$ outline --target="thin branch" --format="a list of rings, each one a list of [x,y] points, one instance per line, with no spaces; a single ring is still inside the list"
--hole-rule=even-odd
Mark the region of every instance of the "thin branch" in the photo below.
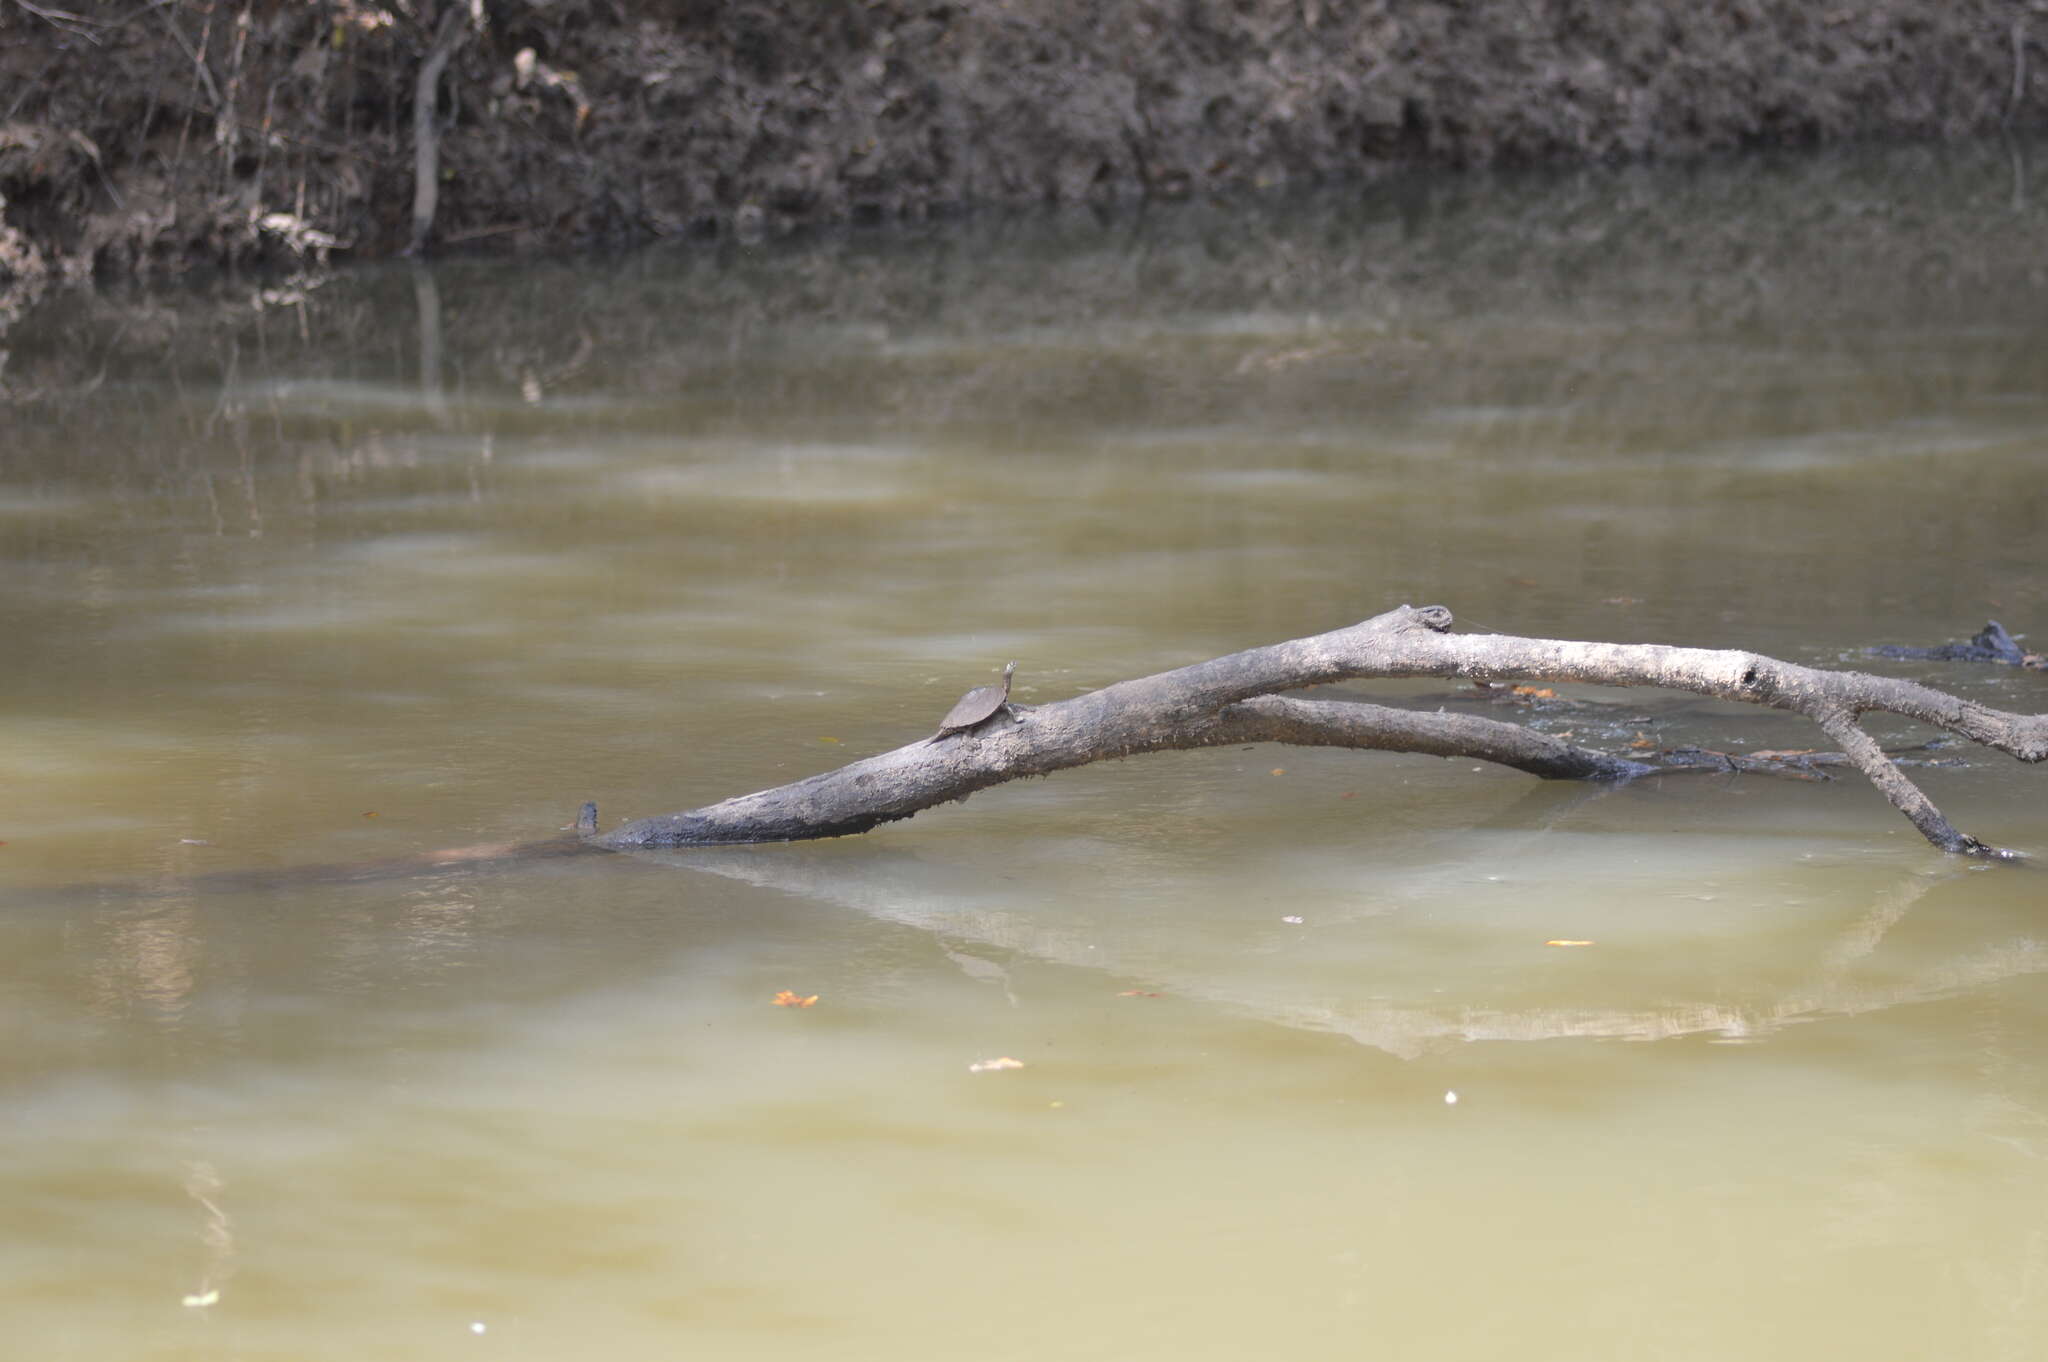
[[[2024,16],[2013,18],[2010,30],[2010,44],[2012,52],[2012,78],[2007,104],[2000,125],[2009,127],[2013,122],[2024,99],[2026,84],[2026,29]]]
[[[226,117],[226,109],[210,69],[201,51],[195,48],[171,16],[166,6],[158,5],[156,11],[177,44],[191,60],[206,91],[216,118]]]
[[[451,0],[443,12],[429,50],[418,73],[415,90],[414,125],[415,151],[415,197],[411,240],[404,254],[417,255],[425,249],[437,213],[440,129],[436,111],[439,83],[443,70],[469,31],[469,14],[464,6]]]
[[[2016,853],[1993,848],[1956,830],[1917,786],[1882,751],[1876,741],[1857,724],[1850,710],[1829,706],[1812,717],[1878,789],[1931,843],[1948,852],[2013,859]]]
[[[96,46],[101,44],[101,37],[92,30],[110,26],[105,22],[65,11],[46,8],[31,3],[27,0],[14,0],[17,7],[28,13],[44,20],[52,26]]]

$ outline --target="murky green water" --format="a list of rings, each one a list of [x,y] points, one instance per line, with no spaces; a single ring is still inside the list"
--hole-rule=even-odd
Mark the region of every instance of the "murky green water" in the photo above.
[[[2048,284],[2026,162],[1987,148],[1546,182],[1455,184],[1287,203],[554,263],[358,273],[314,289],[72,299],[9,336],[0,478],[0,1307],[10,1356],[43,1359],[1245,1358],[1311,1352],[1408,1359],[2036,1358],[2048,1331],[2048,900],[2039,871],[1968,867],[1930,852],[1866,785],[1676,776],[1603,797],[1461,762],[1273,749],[1149,757],[996,790],[860,839],[667,857],[597,857],[375,883],[192,888],[189,877],[549,836],[594,797],[607,821],[693,806],[921,737],[958,692],[1014,657],[1027,702],[1428,601],[1501,632],[1753,647],[1809,664],[1856,660],[2028,713],[2048,709],[2048,675],[1854,659],[1864,644],[1966,636],[1988,616],[2048,638]],[[2048,857],[2048,774],[1980,753],[1924,783],[1965,830]],[[1616,708],[1548,722],[1722,747],[1811,744],[1798,722],[1668,695],[1584,693]]]

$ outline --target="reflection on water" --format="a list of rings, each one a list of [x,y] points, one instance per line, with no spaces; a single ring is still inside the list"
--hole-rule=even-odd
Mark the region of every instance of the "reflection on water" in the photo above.
[[[0,737],[1,1299],[12,1347],[35,1358],[852,1357],[1218,1357],[1335,1347],[1408,1358],[2031,1358],[2048,1324],[2048,1096],[2033,1052],[2048,1010],[2037,869],[1957,865],[1929,852],[1868,787],[1691,775],[1603,794],[1434,759],[1264,749],[1150,757],[1007,788],[843,843],[529,863],[350,883],[269,872],[552,835],[590,797],[613,819],[691,806],[921,737],[959,692],[1014,656],[1027,702],[1428,601],[1475,629],[1756,647],[1805,662],[1865,664],[1864,645],[2048,628],[2048,358],[2038,219],[1998,148],[1553,181],[1435,184],[1352,197],[631,258],[348,275],[279,310],[245,296],[78,298],[10,340],[0,484]],[[1814,740],[1797,720],[1666,696],[1623,694],[1581,737],[1784,747]],[[2040,772],[1977,756],[1924,778],[1959,827],[2048,855]],[[1936,683],[2005,709],[2048,710],[2039,674],[1947,668]]]

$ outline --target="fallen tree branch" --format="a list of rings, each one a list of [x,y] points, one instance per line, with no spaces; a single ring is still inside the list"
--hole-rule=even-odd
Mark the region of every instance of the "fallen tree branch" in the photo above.
[[[610,849],[800,840],[863,832],[1005,781],[1146,752],[1265,742],[1417,752],[1498,762],[1548,779],[1629,780],[1658,768],[1476,715],[1406,712],[1358,702],[1285,699],[1276,693],[1340,680],[1414,677],[1565,681],[1614,686],[1655,686],[1797,712],[1815,721],[1930,842],[1944,851],[1998,858],[2015,856],[1957,831],[1856,722],[1864,712],[1882,711],[1929,723],[2029,763],[2048,759],[2048,715],[2008,714],[1910,681],[1803,667],[1747,651],[1451,634],[1452,612],[1440,606],[1402,607],[1343,629],[1247,651],[1111,686],[1019,714],[1006,706],[973,732],[913,743],[803,780],[686,812],[641,819],[599,835],[594,810],[587,809],[578,829],[588,843]]]

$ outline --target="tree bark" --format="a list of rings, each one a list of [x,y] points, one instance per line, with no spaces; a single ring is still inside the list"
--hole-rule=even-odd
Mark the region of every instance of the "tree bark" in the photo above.
[[[1241,652],[1016,713],[1006,709],[974,731],[935,740],[929,738],[796,782],[681,813],[643,818],[600,835],[591,811],[579,823],[586,843],[613,850],[799,840],[860,833],[1003,782],[1138,753],[1260,742],[1414,752],[1496,762],[1548,779],[1627,781],[1660,768],[1506,723],[1474,716],[1403,711],[1365,703],[1287,698],[1275,693],[1342,680],[1414,677],[1562,681],[1614,686],[1655,686],[1792,711],[1813,719],[1931,843],[1946,852],[2007,859],[2017,856],[1957,831],[1857,723],[1864,712],[1884,711],[1932,724],[2031,764],[2048,758],[2048,716],[2008,714],[1916,683],[1847,671],[1821,671],[1745,651],[1454,634],[1448,608],[1403,606],[1344,629]]]
[[[448,0],[416,79],[414,95],[415,189],[412,229],[405,255],[418,256],[426,250],[436,216],[438,203],[440,126],[437,113],[438,91],[442,71],[469,32],[467,8],[458,0]]]

